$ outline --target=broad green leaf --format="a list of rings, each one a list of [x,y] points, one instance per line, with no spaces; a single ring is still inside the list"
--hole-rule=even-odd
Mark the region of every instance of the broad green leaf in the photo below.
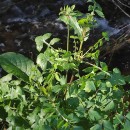
[[[79,99],[76,97],[72,97],[68,99],[68,105],[73,108],[75,108],[79,106]]]
[[[41,67],[42,70],[45,71],[47,67],[47,66],[49,63],[48,62],[50,58],[51,52],[50,48],[48,48],[44,53],[40,53],[37,57],[37,61],[36,61],[38,66]]]
[[[45,54],[41,53],[37,56],[37,65],[43,69],[41,70],[46,70],[48,59],[48,58]]]
[[[69,24],[69,19],[65,16],[63,15],[58,18],[67,25]]]
[[[79,25],[77,21],[76,17],[68,16],[60,16],[61,21],[62,21],[68,25],[70,25],[74,30],[76,35],[77,33],[80,38],[82,35],[82,30]]]
[[[75,33],[79,35],[77,36],[82,36],[82,30],[79,25],[77,21],[76,17],[74,17],[70,16],[69,19],[70,26],[74,28]]]
[[[104,79],[106,74],[103,72],[98,72],[95,77],[96,81],[103,79]]]
[[[35,38],[36,46],[37,50],[40,52],[42,50],[43,46],[42,36],[38,36]]]
[[[113,126],[115,126],[115,127],[120,124],[123,124],[124,118],[125,117],[121,114],[116,114],[113,121]]]
[[[71,123],[78,123],[80,121],[79,118],[74,114],[72,113],[68,115],[68,118]]]
[[[7,74],[7,75],[1,78],[0,81],[1,82],[8,82],[12,80],[12,74]]]
[[[101,65],[102,70],[107,71],[108,71],[108,65],[107,67],[106,63],[102,62],[100,62],[100,67]]]
[[[104,130],[114,130],[114,129],[110,121],[104,120],[103,123]]]
[[[113,87],[112,86],[111,82],[107,81],[106,84],[107,87],[109,88]]]
[[[52,34],[51,33],[47,33],[42,36],[43,41],[45,41],[50,38]]]
[[[60,39],[58,38],[54,38],[50,41],[50,45],[54,45],[56,43],[60,41]]]
[[[129,119],[130,121],[130,112],[126,115],[127,119]]]
[[[82,105],[82,104],[78,106],[76,111],[75,112],[78,117],[82,118],[86,116],[85,111],[86,111],[84,107]]]
[[[121,130],[130,130],[130,120],[126,120],[124,125],[124,129]]]
[[[115,105],[113,100],[109,102],[104,109],[104,111],[109,111],[113,109],[114,109]]]
[[[56,86],[52,86],[52,92],[57,93],[61,91],[63,87],[60,85],[54,85]]]
[[[41,51],[43,47],[43,43],[45,43],[47,39],[49,39],[51,37],[51,33],[47,33],[42,36],[38,36],[35,38],[36,46],[36,47],[38,51]]]
[[[94,126],[89,129],[91,130],[102,130],[102,125],[101,124],[98,124],[94,125]]]
[[[101,116],[97,111],[90,109],[88,113],[89,113],[90,120],[95,121],[97,121],[101,119]]]
[[[22,79],[23,80],[27,82],[29,81],[29,77],[31,74],[34,67],[35,69],[35,66],[32,60],[31,60],[24,56],[23,55],[12,52],[9,52],[5,53],[1,55],[0,56],[0,64],[5,71],[12,74],[17,77]]]
[[[95,85],[93,81],[87,81],[84,89],[86,92],[96,91],[96,89]]]
[[[125,81],[124,77],[122,76],[119,70],[120,69],[114,68],[113,70],[113,74],[111,74],[111,78],[109,79],[108,79],[111,83],[113,85],[125,85],[126,84]]]

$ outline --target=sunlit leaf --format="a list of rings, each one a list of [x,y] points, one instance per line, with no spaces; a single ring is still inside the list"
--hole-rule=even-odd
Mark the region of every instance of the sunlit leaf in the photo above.
[[[110,101],[106,106],[104,109],[104,111],[109,111],[113,109],[114,109],[115,105],[114,101]]]
[[[58,38],[54,38],[50,41],[50,45],[54,45],[56,43],[60,41],[60,39]]]
[[[87,92],[95,91],[96,89],[95,85],[93,81],[86,81],[86,84],[84,90]]]

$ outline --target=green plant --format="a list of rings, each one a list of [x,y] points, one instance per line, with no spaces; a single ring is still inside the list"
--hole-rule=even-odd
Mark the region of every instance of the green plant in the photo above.
[[[120,130],[118,129],[126,130],[130,128],[130,121],[129,104],[128,100],[129,96],[129,91],[124,91],[123,86],[129,81],[128,77],[124,78],[121,74],[119,70],[115,68],[112,72],[109,72],[106,64],[98,60],[99,52],[98,47],[102,46],[104,39],[108,40],[106,33],[103,33],[103,38],[99,39],[97,43],[86,51],[82,49],[85,42],[89,36],[89,32],[93,26],[94,21],[94,15],[95,11],[102,16],[101,9],[97,10],[97,6],[94,0],[94,6],[90,6],[91,12],[84,17],[82,17],[83,14],[77,11],[74,11],[75,6],[68,7],[68,6],[61,9],[60,18],[67,26],[68,30],[67,45],[66,50],[53,48],[55,44],[61,40],[57,38],[50,38],[53,36],[49,33],[36,37],[36,45],[39,55],[37,56],[36,65],[29,59],[20,54],[12,52],[8,52],[0,55],[0,64],[4,70],[10,73],[0,79],[0,116],[1,122],[7,121],[8,130],[16,130],[18,129],[23,130],[27,129],[28,130],[32,129],[37,130],[102,130]],[[71,42],[74,46],[74,50],[70,50],[69,46],[71,37]],[[75,34],[71,35],[72,31]]]

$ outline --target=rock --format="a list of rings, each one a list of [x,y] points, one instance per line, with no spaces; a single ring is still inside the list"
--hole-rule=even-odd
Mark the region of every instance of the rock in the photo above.
[[[97,28],[99,28],[101,32],[103,31],[108,32],[109,36],[116,35],[118,33],[119,33],[120,30],[117,28],[115,28],[109,25],[109,22],[105,19],[99,18],[95,18],[97,22]]]
[[[12,8],[10,8],[10,14],[12,14],[12,16],[17,17],[24,17],[25,15],[23,11],[17,6],[12,6]]]
[[[51,12],[47,7],[44,7],[41,12],[39,16],[42,17],[44,17],[52,13]]]
[[[10,0],[5,0],[1,2],[0,3],[0,15],[3,14],[8,11],[13,4],[14,3]]]
[[[82,5],[86,3],[86,0],[63,0],[63,4],[66,5],[71,5],[75,4]]]
[[[25,8],[25,13],[28,15],[34,15],[35,13],[35,11],[36,9],[34,5],[31,5]]]

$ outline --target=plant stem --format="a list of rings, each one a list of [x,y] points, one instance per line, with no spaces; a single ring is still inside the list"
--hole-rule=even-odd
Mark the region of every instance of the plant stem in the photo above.
[[[69,84],[71,84],[73,82],[74,78],[74,74],[73,73],[70,79]]]
[[[101,70],[103,69],[91,63],[87,62],[85,62],[85,63],[94,67],[100,70],[109,76],[111,75],[107,72],[103,70]]]
[[[67,53],[69,50],[69,42],[70,32],[70,28],[68,23],[67,28],[68,31],[67,36]]]
[[[79,54],[81,52],[83,44],[83,41],[81,41],[79,49]]]
[[[67,53],[69,50],[69,44],[70,32],[70,28],[68,23],[67,28],[67,32],[68,30],[67,35]],[[68,77],[68,71],[66,71],[66,80]]]

